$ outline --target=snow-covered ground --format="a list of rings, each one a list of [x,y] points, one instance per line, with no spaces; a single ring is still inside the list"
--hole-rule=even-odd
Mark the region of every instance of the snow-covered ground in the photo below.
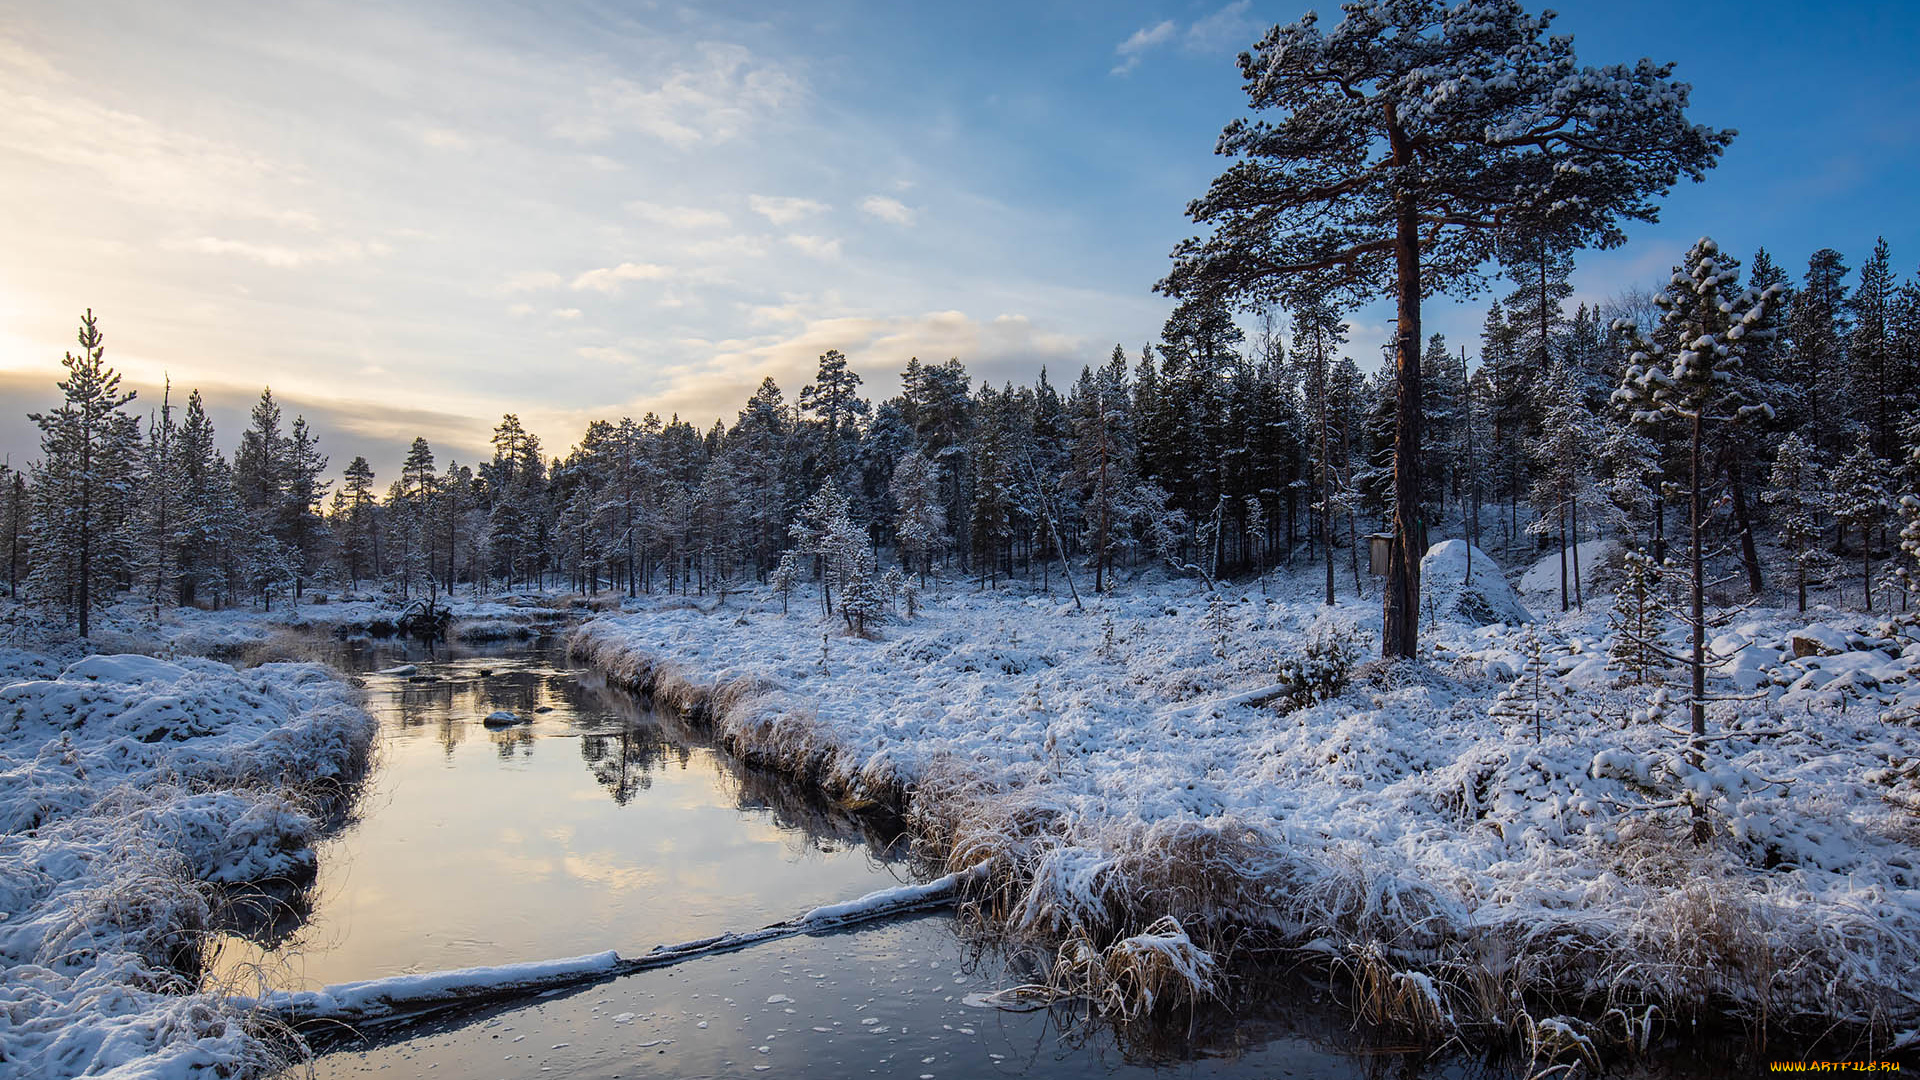
[[[1524,610],[1490,558],[1474,552],[1472,585],[1463,582],[1464,544],[1428,558],[1419,665],[1357,664],[1344,686],[1320,678],[1376,653],[1377,598],[1319,606],[1317,572],[1209,595],[1197,582],[1156,580],[1087,602],[946,585],[911,623],[893,618],[870,641],[850,636],[801,594],[783,616],[778,597],[748,594],[719,609],[672,601],[589,622],[572,646],[617,678],[708,714],[735,751],[849,796],[904,802],[921,836],[955,868],[993,862],[997,887],[982,903],[1000,924],[1102,949],[1106,962],[1186,932],[1218,952],[1243,928],[1329,957],[1381,1011],[1437,1029],[1484,1024],[1540,1032],[1527,1017],[1566,1010],[1573,1033],[1626,1035],[1632,1022],[1730,1010],[1782,1020],[1864,1023],[1891,1037],[1920,1023],[1920,1002],[1907,975],[1920,966],[1920,827],[1920,645],[1911,632],[1844,612],[1746,611],[1715,625],[1717,695],[1708,710],[1715,739],[1702,770],[1684,761],[1680,690],[1626,685],[1606,657],[1606,598],[1522,630],[1474,622]],[[1701,848],[1688,839],[1688,795],[1709,806],[1715,840]]]
[[[94,640],[108,649],[252,661],[301,654],[300,644],[313,634],[392,633],[409,606],[391,597],[362,595],[320,603],[309,600],[296,606],[283,603],[268,611],[255,606],[214,610],[170,608],[155,619],[149,604],[127,599],[97,616]],[[593,612],[593,606],[573,594],[527,592],[481,596],[440,597],[437,607],[451,615],[450,635],[468,642],[531,637],[560,630],[568,622]],[[47,638],[49,632],[31,610],[7,603],[0,615],[18,625],[17,632],[31,639]],[[610,598],[597,605],[604,608],[617,602]]]
[[[210,916],[211,886],[299,876],[310,869],[319,817],[364,768],[375,727],[344,680],[318,664],[270,664],[244,671],[206,659],[163,660],[139,655],[84,655],[72,644],[39,648],[0,647],[0,1075],[168,1077],[254,1073],[271,1064],[268,1043],[222,996],[197,991],[197,944]]]

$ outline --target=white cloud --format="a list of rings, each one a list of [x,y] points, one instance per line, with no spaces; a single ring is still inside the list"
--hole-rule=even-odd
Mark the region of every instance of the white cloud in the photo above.
[[[565,282],[559,274],[551,271],[540,270],[522,272],[515,275],[498,287],[500,293],[512,293],[560,288]]]
[[[508,313],[515,317],[524,317],[530,315],[536,310],[533,305],[525,303],[516,303],[511,305],[507,309]]]
[[[747,314],[748,321],[751,325],[767,327],[801,323],[806,321],[799,304],[791,303],[780,305],[754,305],[749,308]]]
[[[429,127],[419,131],[419,137],[422,143],[431,148],[458,151],[470,150],[474,145],[473,140],[457,131],[440,127]]]
[[[551,123],[554,135],[580,143],[601,142],[622,131],[636,131],[682,149],[701,143],[724,143],[801,96],[804,87],[798,78],[777,65],[758,59],[742,45],[709,44],[699,47],[692,58],[666,69],[659,77],[641,83],[624,76],[605,79],[587,88],[585,98]]]
[[[752,211],[763,216],[776,225],[785,225],[810,215],[824,212],[829,209],[828,205],[811,199],[782,196],[749,195],[748,203]]]
[[[575,349],[576,354],[585,359],[607,364],[628,365],[635,363],[637,359],[633,354],[614,346],[582,346]]]
[[[1193,53],[1233,52],[1248,47],[1259,34],[1262,24],[1249,15],[1252,0],[1233,0],[1222,8],[1195,21],[1182,33],[1174,20],[1164,20],[1150,27],[1143,27],[1116,46],[1115,53],[1121,59],[1110,71],[1111,75],[1126,76],[1137,68],[1147,53],[1178,38],[1181,49]]]
[[[722,211],[695,207],[663,205],[642,200],[636,200],[626,204],[626,209],[637,217],[657,225],[680,229],[724,228],[730,225],[730,218]]]
[[[841,241],[837,238],[828,238],[811,235],[790,235],[783,237],[785,243],[813,257],[823,259],[838,259],[841,253]]]
[[[728,261],[755,260],[764,258],[769,250],[769,241],[763,236],[733,235],[689,241],[675,249],[688,259]],[[688,275],[716,282],[724,280],[727,275],[711,270],[693,270]]]
[[[558,319],[569,320],[576,320],[582,317],[583,312],[577,308],[557,308],[550,311],[551,316]]]
[[[1248,14],[1252,0],[1235,0],[1219,10],[1194,22],[1184,36],[1183,47],[1190,51],[1207,53],[1234,52],[1249,48],[1260,34],[1264,24]]]
[[[1165,20],[1153,26],[1137,30],[1129,37],[1116,46],[1115,53],[1123,59],[1111,70],[1110,75],[1126,75],[1138,66],[1145,52],[1172,39],[1176,31],[1176,23],[1172,20]]]
[[[626,262],[613,267],[593,269],[580,274],[570,283],[573,290],[589,290],[607,293],[617,292],[624,282],[636,280],[658,280],[667,277],[671,272],[669,268],[655,264],[641,264]]]
[[[897,200],[889,197],[875,194],[867,196],[860,204],[860,209],[870,215],[903,226],[912,225],[915,219],[916,211]]]
[[[234,145],[173,128],[84,96],[90,87],[77,83],[49,61],[15,42],[0,41],[0,132],[0,152],[10,152],[101,178],[115,195],[130,202],[228,218],[243,217],[310,229],[318,223],[313,213],[286,206],[306,177],[296,168]]]
[[[206,236],[187,241],[171,242],[167,246],[173,249],[212,255],[232,255],[277,268],[293,268],[307,265],[356,261],[371,255],[385,255],[391,250],[385,244],[343,240],[312,247],[295,247],[278,244],[264,244]]]

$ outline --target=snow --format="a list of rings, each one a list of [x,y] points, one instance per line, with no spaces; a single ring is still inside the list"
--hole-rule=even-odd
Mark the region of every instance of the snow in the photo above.
[[[257,1003],[291,1020],[315,1017],[342,1019],[374,1017],[440,1002],[470,999],[484,993],[528,992],[546,986],[563,986],[620,972],[623,961],[612,949],[570,958],[402,975],[335,985],[318,991],[274,991]]]
[[[903,910],[919,905],[951,898],[965,875],[953,873],[926,883],[905,885],[877,890],[854,900],[819,906],[810,910],[800,917],[800,921],[812,927],[870,917],[881,912]]]
[[[1618,566],[1623,550],[1618,540],[1604,538],[1584,541],[1568,549],[1566,561],[1567,587],[1572,590],[1576,550],[1582,591],[1589,598],[1597,593]],[[1517,587],[1521,594],[1530,596],[1550,593],[1557,596],[1561,587],[1561,556],[1557,547],[1530,567],[1520,578]]]
[[[215,657],[245,656],[251,650],[269,646],[289,631],[335,634],[392,632],[409,607],[390,597],[306,601],[295,607],[284,604],[273,609],[241,608],[212,611],[189,608],[170,609],[156,624],[143,604],[124,603],[100,620],[109,636],[118,633],[132,643],[157,645],[174,652]],[[531,636],[560,629],[571,614],[571,601],[552,594],[507,594],[503,596],[439,598],[438,607],[451,613],[450,635],[471,641]]]
[[[1484,625],[1502,623],[1515,626],[1533,621],[1533,617],[1522,604],[1509,585],[1499,565],[1487,554],[1464,540],[1455,539],[1435,543],[1421,560],[1421,610],[1430,618]]]
[[[203,659],[164,660],[132,655],[93,655],[58,665],[68,646],[41,652],[0,650],[0,1057],[11,1075],[177,1077],[261,1070],[271,1064],[266,1046],[248,1031],[245,1017],[218,998],[194,991],[195,971],[178,971],[173,960],[196,942],[210,915],[208,884],[300,875],[312,866],[317,810],[363,767],[375,728],[347,684],[317,665],[273,664],[246,671]]]
[[[1920,1003],[1899,994],[1885,973],[1920,966],[1920,871],[1890,806],[1920,804],[1920,728],[1881,717],[1920,718],[1920,648],[1857,615],[1750,610],[1717,630],[1708,762],[1695,769],[1684,756],[1685,707],[1677,684],[1659,703],[1607,665],[1607,598],[1590,598],[1586,610],[1537,619],[1546,712],[1539,725],[1493,705],[1500,690],[1530,676],[1508,621],[1526,618],[1494,561],[1473,553],[1473,600],[1463,602],[1464,543],[1437,544],[1422,565],[1440,603],[1423,609],[1420,663],[1361,668],[1325,702],[1275,695],[1277,668],[1316,637],[1343,636],[1376,655],[1377,599],[1320,606],[1311,576],[1225,586],[1226,632],[1211,624],[1209,594],[1199,583],[1163,579],[1086,602],[951,585],[930,592],[917,620],[888,619],[871,640],[847,635],[798,593],[783,616],[777,594],[746,592],[721,608],[647,602],[583,625],[572,647],[620,681],[702,716],[725,745],[750,761],[803,776],[844,797],[902,805],[916,831],[955,868],[989,865],[1015,927],[1065,937],[1083,928],[1095,942],[1127,940],[1170,914],[1202,945],[1232,926],[1262,927],[1339,956],[1374,941],[1391,971],[1426,975],[1456,1016],[1466,995],[1445,957],[1465,954],[1533,973],[1531,990],[1756,1008],[1754,985],[1719,947],[1771,949],[1773,1015],[1920,1020]],[[1788,638],[1816,621],[1843,628],[1845,653],[1793,658]],[[1701,849],[1688,840],[1689,799],[1708,806],[1716,839]],[[1570,933],[1583,943],[1578,960],[1552,943]],[[1424,1000],[1429,983],[1400,981]]]

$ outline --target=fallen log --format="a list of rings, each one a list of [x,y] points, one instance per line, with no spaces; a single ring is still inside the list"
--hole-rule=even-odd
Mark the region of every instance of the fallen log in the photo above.
[[[363,1027],[394,1023],[449,1008],[503,1000],[562,989],[735,950],[789,936],[830,933],[878,919],[953,903],[980,872],[978,868],[944,876],[931,882],[879,890],[855,900],[820,906],[792,919],[751,930],[656,946],[644,954],[624,958],[613,950],[568,958],[398,976],[333,985],[318,991],[273,991],[259,998],[230,997],[228,1003],[243,1011],[264,1014],[297,1028],[323,1023],[344,1023]]]

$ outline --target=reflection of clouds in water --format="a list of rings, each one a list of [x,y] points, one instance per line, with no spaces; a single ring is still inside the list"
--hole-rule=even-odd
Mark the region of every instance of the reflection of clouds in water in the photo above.
[[[526,855],[495,849],[488,849],[475,853],[480,861],[492,868],[523,879],[545,880],[553,876],[556,868],[553,859]]]
[[[369,706],[382,718],[386,750],[360,824],[344,835],[338,858],[322,859],[323,888],[312,922],[322,940],[302,955],[303,975],[319,984],[388,974],[401,967],[426,970],[681,940],[763,923],[888,885],[906,872],[861,853],[863,839],[885,845],[894,835],[776,777],[747,770],[673,716],[657,716],[637,700],[522,644],[443,647],[432,657],[420,645],[383,642],[354,649],[360,671],[413,663],[443,683],[408,683],[388,677],[370,678]],[[497,707],[515,711],[532,723],[494,732],[479,721]],[[462,941],[495,941],[494,954],[453,949]]]
[[[643,867],[632,865],[623,865],[611,859],[571,853],[562,859],[566,873],[577,880],[594,884],[617,891],[651,890],[657,892],[658,874]]]

